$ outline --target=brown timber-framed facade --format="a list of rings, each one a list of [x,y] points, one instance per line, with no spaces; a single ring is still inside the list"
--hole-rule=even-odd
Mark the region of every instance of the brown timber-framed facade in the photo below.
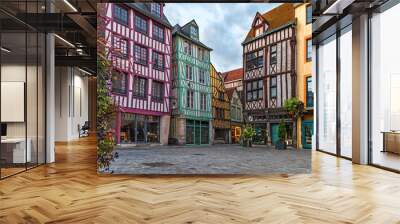
[[[278,128],[280,121],[284,122],[288,130],[286,140],[289,145],[297,146],[297,137],[296,124],[283,106],[286,100],[296,96],[296,24],[293,4],[284,4],[264,14],[257,13],[253,22],[252,27],[243,43],[244,91],[244,118],[246,122],[251,124],[255,127],[257,135],[254,140],[256,144],[275,144],[278,139]]]

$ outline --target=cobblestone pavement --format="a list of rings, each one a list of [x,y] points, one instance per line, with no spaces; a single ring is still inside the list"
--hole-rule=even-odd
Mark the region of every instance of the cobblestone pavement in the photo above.
[[[155,146],[123,148],[117,150],[119,157],[113,161],[109,170],[116,174],[257,174],[280,173],[284,174],[303,173],[311,173],[311,150],[298,150],[294,149],[278,150],[264,146],[256,146],[248,149],[238,145],[212,145],[210,146],[195,146],[191,147],[185,146]]]

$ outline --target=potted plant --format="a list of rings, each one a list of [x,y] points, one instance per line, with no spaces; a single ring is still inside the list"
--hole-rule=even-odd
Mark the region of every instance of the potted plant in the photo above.
[[[302,101],[301,101],[295,97],[289,99],[284,102],[284,107],[288,112],[293,119],[299,117],[303,111],[303,105],[304,105]]]
[[[286,127],[285,123],[281,119],[278,129],[278,135],[279,139],[276,143],[275,147],[277,148],[275,149],[281,150],[286,149],[286,141],[285,143],[286,135]]]
[[[243,132],[243,145],[246,147],[252,147],[252,138],[256,135],[256,131],[255,130],[251,125],[247,124],[244,129]]]

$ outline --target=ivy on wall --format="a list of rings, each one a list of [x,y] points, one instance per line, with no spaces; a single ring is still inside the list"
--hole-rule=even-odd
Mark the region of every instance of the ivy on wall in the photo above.
[[[115,120],[115,114],[116,108],[112,101],[112,98],[110,94],[111,82],[111,70],[110,63],[107,59],[106,54],[106,47],[105,32],[106,22],[102,15],[105,15],[105,4],[98,4],[98,9],[97,46],[97,162],[99,171],[108,172],[110,163],[113,159],[113,152],[115,145],[113,125],[112,125]]]

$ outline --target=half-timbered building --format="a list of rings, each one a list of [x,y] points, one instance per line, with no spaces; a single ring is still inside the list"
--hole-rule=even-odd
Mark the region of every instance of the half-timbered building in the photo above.
[[[246,121],[254,125],[257,134],[255,138],[255,143],[264,144],[274,144],[279,140],[278,135],[278,127],[281,120],[284,121],[287,127],[287,139],[289,143],[296,145],[296,125],[287,112],[284,107],[284,101],[296,96],[296,32],[294,6],[291,4],[283,4],[264,14],[257,13],[254,18],[251,28],[242,44],[243,48],[244,80],[244,109]]]
[[[172,114],[170,130],[170,134],[171,140],[178,144],[198,145],[201,144],[210,144],[211,138],[212,122],[211,88],[210,73],[210,51],[213,50],[201,42],[199,36],[199,28],[196,22],[193,20],[183,26],[175,25],[172,32],[173,40],[172,81],[171,103],[172,107]]]
[[[116,135],[116,143],[121,144],[152,143],[168,144],[170,112],[169,98],[170,94],[171,53],[172,47],[171,26],[163,11],[164,4],[158,3],[106,3],[106,27],[105,36],[107,43],[107,56],[112,64],[112,76],[111,95],[117,107],[117,118],[115,123]]]
[[[213,120],[212,125],[213,123],[213,143],[231,143],[230,124],[230,105],[228,95],[227,95],[222,76],[222,74],[216,70],[214,66],[211,64],[210,69],[212,92],[212,102]]]
[[[231,88],[226,90],[226,92],[228,96],[230,104],[230,118],[231,138],[231,142],[236,144],[240,143],[240,139],[242,134],[243,118],[243,111],[242,102],[239,93],[236,88]]]
[[[237,92],[241,100],[242,100],[243,94],[243,72],[244,74],[243,68],[240,68],[236,69],[222,73],[222,76],[224,80],[225,88],[228,90],[233,88],[236,89]]]

